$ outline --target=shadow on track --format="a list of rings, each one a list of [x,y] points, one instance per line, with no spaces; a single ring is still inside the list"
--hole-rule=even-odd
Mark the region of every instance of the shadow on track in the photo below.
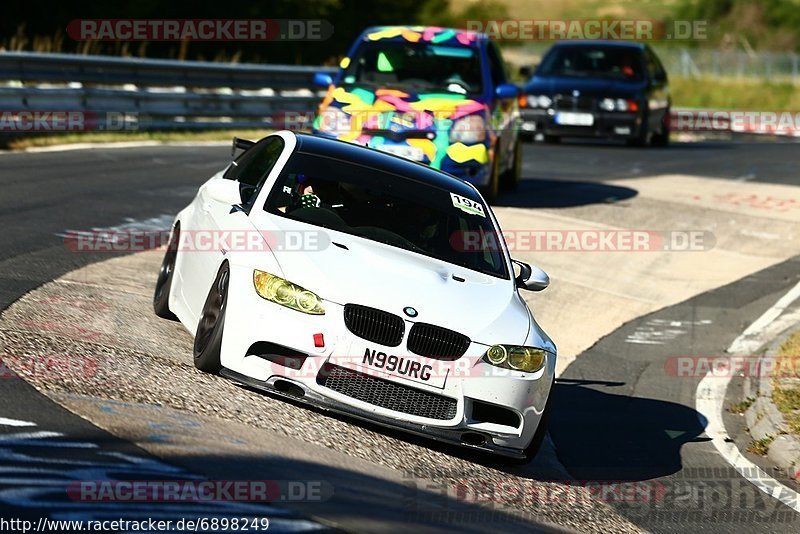
[[[637,190],[627,187],[611,185],[598,182],[566,181],[558,180],[521,180],[516,191],[512,193],[501,194],[494,205],[508,207],[545,208],[561,208],[595,204],[612,203],[631,198],[638,194]]]
[[[698,437],[705,429],[705,418],[695,410],[676,403],[615,393],[613,388],[623,386],[623,383],[564,379],[558,379],[555,388],[550,433],[557,446],[558,457],[576,480],[647,480],[672,474],[681,470],[681,448],[685,443],[708,439]]]

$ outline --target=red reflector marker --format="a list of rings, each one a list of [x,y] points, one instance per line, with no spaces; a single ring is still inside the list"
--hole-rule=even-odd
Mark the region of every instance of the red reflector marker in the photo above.
[[[324,337],[322,333],[317,333],[313,335],[314,342],[314,346],[318,348],[322,348],[325,346]]]

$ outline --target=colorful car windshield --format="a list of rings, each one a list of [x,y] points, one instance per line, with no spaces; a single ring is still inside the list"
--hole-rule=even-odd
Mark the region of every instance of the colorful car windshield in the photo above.
[[[480,93],[482,88],[480,59],[476,49],[470,46],[459,46],[441,45],[422,42],[415,43],[390,41],[363,42],[345,70],[343,80],[344,84],[369,84],[415,91],[446,91],[462,94],[473,94]]]

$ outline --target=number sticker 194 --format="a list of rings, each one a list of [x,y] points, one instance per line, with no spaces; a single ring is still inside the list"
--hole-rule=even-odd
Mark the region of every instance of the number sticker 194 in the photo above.
[[[453,205],[455,207],[469,214],[478,215],[482,217],[486,217],[483,207],[480,203],[454,193],[450,193]]]

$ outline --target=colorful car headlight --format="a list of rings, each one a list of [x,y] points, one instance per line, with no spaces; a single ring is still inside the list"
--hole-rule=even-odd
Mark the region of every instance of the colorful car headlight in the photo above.
[[[468,145],[482,142],[486,137],[486,131],[487,127],[485,119],[479,115],[469,115],[455,121],[450,130],[450,143],[460,142]]]
[[[254,270],[253,281],[256,292],[264,299],[306,314],[319,315],[326,314],[319,297],[314,293],[284,279],[260,270]]]
[[[546,351],[538,348],[530,347],[506,345],[494,345],[487,350],[482,359],[492,365],[525,372],[536,372],[543,368],[546,361]]]

